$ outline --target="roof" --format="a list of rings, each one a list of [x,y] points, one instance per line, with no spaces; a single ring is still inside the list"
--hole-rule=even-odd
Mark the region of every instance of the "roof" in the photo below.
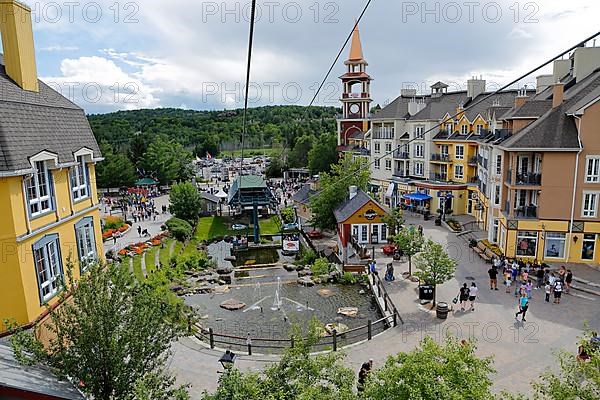
[[[430,87],[433,89],[437,89],[448,88],[448,85],[440,81],[439,81],[435,83]]]
[[[150,186],[158,184],[158,182],[152,178],[146,177],[139,180],[135,183],[135,186]]]
[[[0,344],[0,387],[12,388],[22,391],[40,395],[42,394],[54,397],[59,399],[76,400],[85,399],[85,397],[68,382],[59,380],[48,368],[40,366],[25,366],[18,363],[15,359],[11,347]]]
[[[206,192],[200,192],[200,195],[202,199],[209,201],[213,203],[219,203],[220,201],[220,199],[214,195],[210,193]]]
[[[246,175],[237,178],[234,182],[234,184],[237,183],[236,187],[237,185],[241,189],[263,188],[267,188],[266,182],[262,176],[254,175]]]
[[[552,106],[552,100],[528,100],[520,107],[511,109],[507,114],[503,116],[503,119],[523,118],[527,118],[536,119],[548,111]]]
[[[396,99],[373,115],[372,119],[376,120],[379,119],[403,119],[409,117],[408,110],[408,104],[413,97],[408,97],[400,96],[396,98]]]
[[[315,193],[316,192],[310,188],[312,187],[308,184],[304,184],[306,185],[302,185],[300,189],[292,196],[292,201],[302,204],[308,204],[310,199]]]
[[[465,103],[468,99],[466,91],[458,91],[456,92],[446,93],[439,97],[430,98],[427,102],[427,106],[410,118],[412,120],[439,120],[443,118],[446,113],[454,115],[458,106]]]
[[[381,209],[385,210],[386,209],[374,200],[367,194],[363,191],[359,189],[356,194],[353,198],[348,200],[342,204],[334,210],[334,215],[338,223],[345,221],[353,215],[362,207],[371,201],[378,205]]]
[[[358,24],[356,24],[353,31],[350,52],[348,61],[364,61],[364,59]]]
[[[28,158],[43,151],[47,151],[57,155],[58,163],[67,163],[75,161],[74,153],[83,148],[87,148],[93,151],[93,157],[98,158],[102,156],[84,111],[79,107],[41,81],[39,81],[39,92],[24,91],[6,74],[3,58],[0,54],[0,171],[18,171],[32,168]]]

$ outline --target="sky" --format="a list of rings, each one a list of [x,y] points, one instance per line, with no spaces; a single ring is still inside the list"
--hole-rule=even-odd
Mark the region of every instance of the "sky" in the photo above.
[[[68,97],[91,114],[143,108],[172,107],[201,110],[233,109],[243,106],[250,8],[250,1],[142,0],[134,1],[122,0],[72,1],[24,0],[32,9],[38,74],[42,80]],[[364,53],[373,82],[372,95],[375,104],[385,105],[399,95],[401,88],[417,88],[419,93],[428,93],[430,85],[440,80],[449,84],[451,90],[465,89],[467,79],[478,75],[487,80],[487,89],[495,89],[591,35],[599,29],[600,2],[596,0],[490,1],[417,1],[373,0],[360,25]],[[273,104],[308,104],[367,0],[318,0],[258,1],[249,103],[252,107]],[[348,51],[347,47],[315,103],[338,107],[341,88],[338,78],[343,73]],[[535,86],[535,76],[550,71],[545,68],[518,83]]]

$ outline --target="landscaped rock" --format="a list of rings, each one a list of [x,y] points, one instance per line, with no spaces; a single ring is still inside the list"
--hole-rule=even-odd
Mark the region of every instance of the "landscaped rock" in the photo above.
[[[298,277],[301,277],[312,276],[312,271],[309,269],[304,269],[300,271],[298,271]]]
[[[328,298],[334,295],[333,291],[329,289],[319,289],[317,292],[321,297]]]
[[[306,277],[302,277],[298,278],[297,283],[304,286],[311,287],[315,285],[315,283],[310,277],[304,276]]]
[[[214,287],[205,285],[203,286],[197,287],[193,289],[193,293],[198,294],[208,294],[213,292],[213,288]]]
[[[287,264],[282,267],[286,270],[286,271],[291,272],[297,269],[296,268],[294,265],[290,264]]]
[[[336,334],[341,334],[349,330],[348,326],[342,323],[331,323],[325,325],[325,330],[330,334],[332,334],[334,329],[336,330]]]
[[[234,256],[226,256],[228,257],[224,257],[224,259],[225,261],[234,262],[236,261],[236,257]]]
[[[230,290],[229,286],[225,285],[221,286],[218,286],[214,288],[213,292],[216,294],[225,294],[230,292]]]
[[[358,312],[358,308],[356,307],[340,307],[339,309],[338,307],[337,313],[345,316],[354,318],[357,316]]]
[[[232,311],[243,309],[246,305],[245,303],[232,299],[230,299],[225,301],[220,304],[220,307],[227,310]]]
[[[217,274],[222,275],[227,275],[232,273],[233,271],[233,267],[229,266],[219,266],[216,270]]]
[[[363,289],[361,289],[359,292],[360,295],[363,295],[367,292]]]
[[[232,280],[231,275],[221,275],[220,277],[219,284],[224,285],[233,283],[232,282]],[[224,283],[221,283],[222,282]]]
[[[175,284],[174,284],[170,286],[170,290],[176,293],[181,293],[186,289],[183,286]]]

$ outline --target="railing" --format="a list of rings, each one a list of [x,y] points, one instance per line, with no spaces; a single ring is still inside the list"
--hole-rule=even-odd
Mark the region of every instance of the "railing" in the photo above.
[[[373,290],[373,294],[382,299],[383,305],[383,309],[382,311],[384,315],[390,313],[393,320],[393,327],[397,326],[397,322],[399,319],[401,323],[404,324],[404,322],[401,316],[396,307],[391,300],[383,283],[380,278],[378,274],[374,274],[369,271],[370,281],[372,285]]]
[[[394,137],[395,132],[395,128],[391,127],[384,127],[382,128],[375,128],[373,131],[373,139],[393,139]]]
[[[478,163],[478,157],[476,156],[472,156],[474,157],[470,157],[467,162],[469,166],[470,165],[476,166]]]
[[[541,186],[542,175],[539,173],[516,173],[516,180],[513,180],[513,175],[512,170],[509,170],[506,178],[506,182],[511,185],[532,186]]]
[[[358,98],[356,99],[365,98],[369,98],[369,93],[363,92],[361,93],[344,93],[342,94],[342,98],[346,99],[347,98]]]
[[[430,173],[430,175],[429,179],[435,181],[447,182],[448,180],[447,174],[434,173]]]
[[[410,153],[405,151],[395,150],[393,154],[393,158],[398,159],[402,159],[407,160],[405,159],[410,159]]]
[[[480,182],[480,180],[478,176],[474,176],[469,178],[469,183],[473,183],[476,184]]]
[[[449,155],[447,154],[437,154],[433,153],[435,154],[431,154],[431,161],[450,162],[451,160]]]
[[[409,176],[409,174],[405,172],[401,171],[394,171],[393,174],[394,177],[403,178],[408,178]]]

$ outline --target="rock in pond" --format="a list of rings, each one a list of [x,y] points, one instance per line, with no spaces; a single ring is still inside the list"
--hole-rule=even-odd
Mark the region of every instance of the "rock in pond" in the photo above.
[[[300,277],[302,278],[298,278],[297,283],[304,286],[311,287],[315,285],[315,282],[309,277]]]
[[[331,323],[325,325],[325,329],[327,333],[332,334],[334,329],[335,329],[338,335],[348,331],[349,327],[346,325],[342,323]]]
[[[224,261],[236,262],[234,261],[236,261],[236,257],[234,256],[226,256],[228,257],[224,257]]]
[[[229,286],[225,285],[223,286],[218,286],[214,288],[213,293],[218,294],[225,294],[230,292],[230,290]]]
[[[358,312],[358,308],[356,307],[340,307],[339,309],[338,307],[337,313],[345,316],[354,318],[357,316]]]
[[[245,307],[247,305],[244,303],[233,299],[229,299],[221,303],[220,306],[222,308],[231,311],[239,310]]]
[[[229,266],[219,266],[216,271],[218,275],[227,275],[232,273],[233,271],[233,267]]]
[[[328,298],[334,295],[333,291],[329,289],[319,289],[317,292],[321,297]]]
[[[286,271],[291,272],[296,270],[296,266],[291,264],[287,264],[282,267],[286,270]]]

